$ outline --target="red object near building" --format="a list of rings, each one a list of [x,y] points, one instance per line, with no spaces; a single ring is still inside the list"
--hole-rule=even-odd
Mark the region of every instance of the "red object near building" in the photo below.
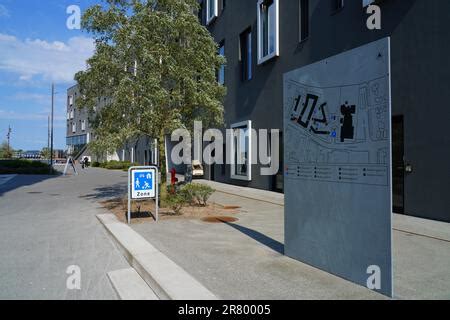
[[[175,168],[173,168],[170,170],[171,178],[171,193],[174,194],[175,192],[175,186],[178,181],[178,179],[176,177],[176,172]]]
[[[175,185],[177,181],[176,175],[176,171],[175,168],[172,168],[170,172],[171,174],[171,185]]]

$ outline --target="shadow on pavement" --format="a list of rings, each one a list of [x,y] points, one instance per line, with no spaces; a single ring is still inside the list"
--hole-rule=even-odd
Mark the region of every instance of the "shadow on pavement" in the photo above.
[[[59,176],[57,175],[17,175],[10,180],[0,186],[0,197],[1,197],[6,193],[22,187],[29,186],[36,184],[49,179],[57,178]]]
[[[128,191],[126,183],[118,183],[114,185],[96,188],[94,189],[94,193],[83,195],[79,197],[85,199],[100,200],[106,200],[114,198],[126,196],[126,195]]]
[[[281,254],[284,255],[284,244],[281,243],[257,231],[232,223],[225,223],[229,226],[239,231],[253,239]]]

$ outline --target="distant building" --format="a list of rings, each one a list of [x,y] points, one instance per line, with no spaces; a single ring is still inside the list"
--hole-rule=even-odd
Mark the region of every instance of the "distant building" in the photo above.
[[[63,159],[67,157],[66,151],[65,150],[57,149],[55,150],[53,150],[53,158],[56,159]]]
[[[148,137],[143,136],[129,141],[124,141],[124,146],[113,153],[98,155],[91,152],[87,146],[95,137],[92,129],[90,125],[90,116],[88,111],[76,105],[76,100],[80,93],[78,84],[68,89],[67,94],[67,128],[66,135],[67,153],[72,156],[77,160],[87,157],[92,161],[97,161],[101,162],[114,160],[121,161],[127,161],[144,165],[155,164],[157,160],[156,144],[154,140]],[[109,98],[103,97],[98,98],[95,111],[99,111],[108,104]],[[92,117],[96,117],[93,113]]]
[[[13,156],[13,158],[22,159],[28,159],[37,160],[41,159],[41,151],[31,150],[33,151],[27,151],[15,152]]]
[[[67,94],[67,126],[66,137],[67,151],[68,155],[74,156],[76,157],[81,155],[90,141],[91,137],[88,112],[85,110],[76,107],[76,100],[79,93],[78,86],[74,86],[69,88]]]
[[[38,151],[34,150],[35,151],[17,151],[13,153],[13,158],[18,159],[27,159],[40,160],[45,158],[42,155],[42,151]],[[66,154],[65,150],[58,149],[54,149],[56,150],[53,150],[53,158],[56,159],[62,159],[66,158]],[[48,160],[48,159],[44,159],[46,160]]]

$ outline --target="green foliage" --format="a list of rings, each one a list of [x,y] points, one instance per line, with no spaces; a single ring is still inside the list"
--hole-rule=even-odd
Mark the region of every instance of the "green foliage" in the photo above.
[[[161,195],[161,206],[171,208],[176,215],[180,215],[183,208],[188,205],[193,205],[206,206],[210,196],[216,191],[208,186],[200,184],[187,184],[185,185],[177,185],[173,186],[171,185],[167,186],[166,192]]]
[[[0,159],[11,159],[13,154],[13,152],[12,148],[8,147],[8,144],[5,140],[0,146]]]
[[[97,162],[93,162],[92,165],[92,167],[97,168],[101,167],[101,163],[96,161]]]
[[[170,196],[170,194],[176,194],[184,198],[186,203],[191,205],[195,205],[206,206],[208,201],[210,197],[215,191],[214,189],[210,187],[205,185],[192,183],[192,184],[181,185],[177,185],[173,186],[171,185],[167,186],[167,192]]]
[[[50,159],[51,155],[50,149],[46,147],[42,149],[41,153],[41,157],[44,159]]]
[[[178,190],[180,189],[178,185],[172,185],[170,184],[166,186],[167,195],[168,194],[174,194],[180,191]]]
[[[168,207],[172,209],[175,215],[181,215],[181,212],[183,208],[187,204],[186,199],[183,193],[177,192],[179,193],[172,194],[168,194],[165,199],[165,203]]]
[[[164,150],[164,136],[175,129],[184,128],[192,130],[194,121],[201,120],[205,126],[217,126],[223,123],[223,99],[227,90],[216,81],[216,72],[226,60],[218,54],[218,47],[208,30],[200,24],[195,13],[199,7],[197,0],[106,0],[104,4],[91,6],[83,15],[82,24],[83,28],[92,34],[96,45],[95,55],[89,59],[87,71],[79,72],[75,77],[81,92],[76,103],[86,108],[93,114],[99,98],[108,97],[106,105],[97,112],[91,123],[96,138],[89,147],[98,152],[111,151],[122,146],[125,141],[141,135],[145,135],[159,140],[160,150]],[[164,153],[161,153],[161,164],[164,165]]]
[[[190,203],[195,203],[201,206],[206,206],[208,201],[211,196],[215,191],[214,189],[210,187],[205,185],[192,183],[193,184],[188,184],[183,187],[182,189]]]
[[[21,160],[1,160],[0,162],[0,166],[7,168],[20,168],[18,167],[27,168],[48,168],[48,164],[39,161]]]
[[[137,166],[139,164],[129,162],[127,161],[118,161],[112,160],[114,161],[111,161],[99,164],[98,166],[105,169],[112,170],[127,170],[131,167],[133,166]]]
[[[50,170],[50,166],[47,164],[39,161],[19,160],[0,160],[0,174],[37,174],[35,175],[49,174]]]

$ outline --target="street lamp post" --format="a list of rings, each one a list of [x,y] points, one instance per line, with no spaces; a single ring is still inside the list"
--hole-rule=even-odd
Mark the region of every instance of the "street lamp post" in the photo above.
[[[10,124],[8,128],[7,139],[7,150],[8,154],[11,154],[10,145],[10,139],[12,130]]]
[[[48,117],[48,125],[47,140],[47,152],[49,152],[50,148],[50,114]],[[49,160],[47,157],[46,161],[47,160]],[[48,157],[48,154],[47,156]]]
[[[54,96],[55,92],[54,87],[54,83],[52,83],[52,88],[51,107],[51,123],[50,142],[50,168],[51,174],[53,171],[53,154],[54,140],[53,142],[54,136]]]

